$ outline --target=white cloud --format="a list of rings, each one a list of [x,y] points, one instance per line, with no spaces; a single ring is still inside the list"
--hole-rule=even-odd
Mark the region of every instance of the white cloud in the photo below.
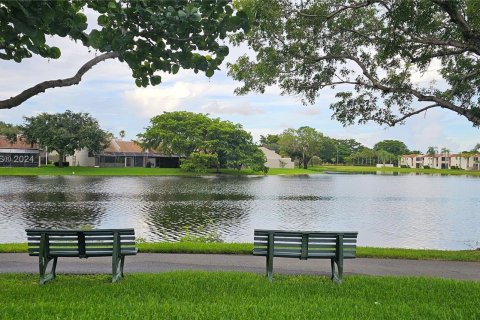
[[[232,115],[236,114],[239,115],[248,116],[265,113],[263,109],[256,107],[254,107],[248,103],[244,104],[232,104],[228,102],[223,101],[221,102],[217,101],[213,101],[207,105],[202,107],[203,112],[216,115]]]
[[[245,128],[244,127],[245,131],[250,132],[253,138],[254,142],[258,143],[260,141],[260,137],[261,135],[266,136],[269,134],[279,134],[283,132],[285,130],[283,129],[274,129],[266,127],[262,127],[264,128]]]

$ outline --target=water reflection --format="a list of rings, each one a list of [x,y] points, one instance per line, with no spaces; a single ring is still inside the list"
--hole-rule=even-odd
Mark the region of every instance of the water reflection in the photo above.
[[[78,228],[87,225],[99,228],[111,228],[134,227],[138,235],[150,241],[177,240],[184,236],[187,229],[194,235],[206,235],[214,230],[224,241],[252,241],[253,228],[320,230],[359,230],[359,245],[394,247],[465,249],[479,246],[480,234],[478,207],[480,203],[477,193],[480,179],[471,177],[398,175],[369,175],[327,174],[321,175],[254,177],[10,177],[0,177],[0,228],[4,231],[0,235],[0,242],[25,241],[24,229],[30,227]]]

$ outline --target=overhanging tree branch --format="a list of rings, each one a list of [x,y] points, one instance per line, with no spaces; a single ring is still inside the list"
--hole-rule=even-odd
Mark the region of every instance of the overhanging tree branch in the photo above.
[[[45,92],[45,90],[57,87],[64,87],[68,86],[77,85],[82,79],[83,75],[87,72],[94,66],[99,63],[108,59],[118,58],[119,54],[115,52],[109,52],[100,55],[90,60],[81,67],[74,76],[69,78],[45,81],[25,90],[19,94],[15,96],[5,100],[0,100],[0,109],[10,109],[18,106],[25,101],[38,94]]]
[[[399,123],[412,116],[420,113],[432,108],[437,107],[442,107],[438,104],[433,104],[409,113],[405,114],[404,115],[403,117],[393,120],[391,120],[388,124],[391,126],[393,126]]]

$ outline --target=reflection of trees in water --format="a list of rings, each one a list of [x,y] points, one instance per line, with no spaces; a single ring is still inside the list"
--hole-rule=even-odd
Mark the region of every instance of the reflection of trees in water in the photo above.
[[[81,193],[83,192],[71,193],[70,191],[63,192],[35,192],[21,193],[16,195],[16,206],[11,210],[17,210],[29,227],[56,228],[79,228],[87,225],[94,227],[98,225],[106,211],[103,200],[107,197],[103,194],[97,194],[90,192]]]
[[[250,201],[244,201],[231,202],[227,201],[168,201],[166,202],[152,202],[148,207],[144,208],[146,212],[145,222],[150,226],[150,233],[156,236],[154,240],[178,240],[185,235],[187,228],[192,235],[206,236],[213,232],[218,232],[221,237],[224,234],[234,234],[239,232],[248,221],[250,213]]]

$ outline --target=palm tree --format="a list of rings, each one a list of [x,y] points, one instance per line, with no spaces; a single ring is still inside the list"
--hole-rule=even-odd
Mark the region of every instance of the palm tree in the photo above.
[[[434,157],[437,152],[438,148],[435,146],[432,146],[428,147],[426,154],[430,156],[431,160],[430,162],[430,166],[433,167],[434,165],[433,161]]]

